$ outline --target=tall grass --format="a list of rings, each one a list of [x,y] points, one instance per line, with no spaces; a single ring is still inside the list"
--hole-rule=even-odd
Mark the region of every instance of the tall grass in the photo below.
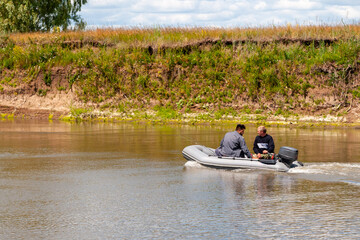
[[[13,34],[8,37],[17,44],[27,44],[36,43],[40,44],[47,43],[61,43],[65,41],[97,41],[116,44],[122,47],[136,46],[134,47],[152,45],[156,46],[176,44],[184,44],[205,39],[232,39],[255,40],[271,40],[283,38],[298,39],[345,39],[358,38],[360,31],[360,25],[356,24],[348,25],[341,24],[337,25],[313,25],[303,26],[297,25],[275,26],[271,26],[252,28],[221,28],[201,27],[171,27],[143,28],[139,27],[125,28],[111,28],[81,31],[74,31],[55,33],[39,33]]]

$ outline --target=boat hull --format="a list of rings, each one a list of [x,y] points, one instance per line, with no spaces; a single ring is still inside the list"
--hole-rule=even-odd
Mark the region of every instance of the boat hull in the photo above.
[[[184,148],[182,152],[185,159],[189,161],[195,161],[200,164],[207,166],[215,167],[219,168],[244,169],[251,169],[270,170],[283,172],[287,172],[291,168],[297,166],[296,163],[292,166],[288,166],[282,162],[278,161],[275,161],[271,163],[264,163],[256,159],[246,158],[226,157],[222,157],[216,156],[214,148],[210,148],[200,145],[192,145]]]

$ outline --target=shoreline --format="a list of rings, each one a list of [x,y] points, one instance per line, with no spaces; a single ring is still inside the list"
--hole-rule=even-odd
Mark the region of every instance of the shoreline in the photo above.
[[[15,108],[17,107],[0,105],[0,120],[27,120],[31,119],[38,120],[56,120],[74,123],[86,122],[109,123],[141,123],[157,125],[159,124],[170,125],[229,125],[238,123],[260,125],[264,125],[270,127],[289,126],[297,128],[351,128],[360,129],[360,121],[351,122],[347,120],[346,116],[337,117],[332,115],[320,116],[308,115],[288,116],[264,114],[247,114],[241,113],[241,116],[234,116],[226,115],[219,117],[210,112],[184,113],[176,112],[175,118],[170,115],[161,115],[157,112],[152,110],[147,110],[143,111],[135,110],[127,112],[115,112],[95,110],[73,109],[69,111],[48,109]]]

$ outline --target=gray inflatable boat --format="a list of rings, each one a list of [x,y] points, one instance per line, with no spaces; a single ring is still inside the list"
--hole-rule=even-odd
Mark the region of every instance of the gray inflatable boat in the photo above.
[[[252,169],[271,170],[285,172],[292,168],[302,166],[304,165],[301,162],[297,161],[298,154],[298,150],[294,148],[290,147],[281,147],[275,159],[256,159],[248,158],[226,157],[220,157],[215,154],[215,149],[200,145],[192,145],[184,148],[182,152],[185,159],[189,161],[195,161],[200,164],[207,166],[221,168],[235,168]]]

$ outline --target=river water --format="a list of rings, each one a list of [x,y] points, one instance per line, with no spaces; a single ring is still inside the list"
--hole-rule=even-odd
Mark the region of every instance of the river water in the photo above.
[[[61,122],[7,120],[0,123],[0,239],[294,239],[360,239],[360,129],[297,129],[289,127],[275,127],[267,129],[276,142],[276,151],[281,146],[290,146],[299,149],[299,159],[306,164],[303,168],[294,169],[287,173],[251,170],[223,170],[204,167],[193,162],[186,162],[180,152],[186,145],[201,144],[216,148],[225,132],[233,130],[233,126],[155,126],[143,124],[112,124],[90,123],[72,124]],[[256,135],[256,126],[248,125],[244,136],[250,148]]]

